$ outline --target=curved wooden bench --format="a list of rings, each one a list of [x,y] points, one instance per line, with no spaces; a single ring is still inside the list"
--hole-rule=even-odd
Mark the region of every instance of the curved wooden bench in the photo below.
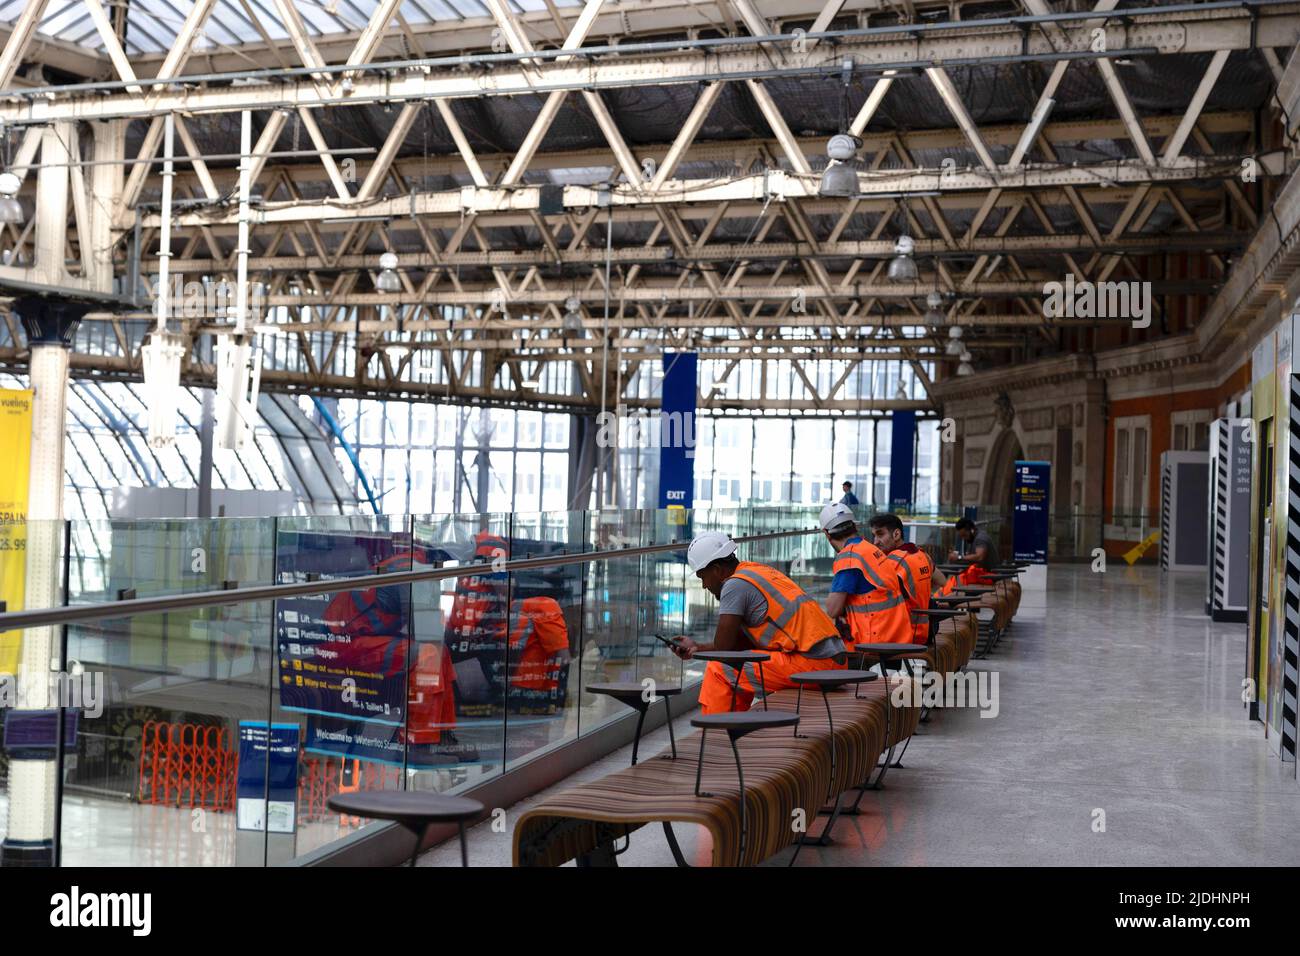
[[[679,741],[676,761],[665,754],[549,797],[523,814],[514,827],[514,862],[516,866],[555,866],[597,852],[652,822],[687,823],[706,828],[712,839],[712,866],[728,866],[736,864],[740,846],[740,791],[733,754],[725,735],[716,732],[707,734],[700,788],[711,796],[694,796],[699,742],[698,732]],[[744,865],[756,864],[790,846],[800,835],[793,825],[799,809],[810,830],[828,792],[838,794],[865,783],[889,744],[899,744],[913,733],[919,720],[920,706],[895,707],[889,716],[891,741],[885,741],[886,681],[861,684],[859,700],[851,688],[828,693],[836,740],[836,779],[831,782],[830,733],[821,694],[804,692],[797,738],[788,729],[759,731],[736,742],[746,777],[748,835]],[[768,696],[768,709],[794,711],[798,691],[784,690]]]

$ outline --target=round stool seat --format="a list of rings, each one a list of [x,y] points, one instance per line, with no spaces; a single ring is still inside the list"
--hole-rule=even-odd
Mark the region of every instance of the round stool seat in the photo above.
[[[355,791],[332,795],[327,802],[329,808],[338,812],[365,818],[395,821],[416,828],[435,822],[455,822],[468,820],[484,812],[486,807],[480,802],[471,798],[416,791]]]
[[[763,729],[793,726],[800,721],[799,715],[785,712],[741,711],[698,716],[691,719],[691,725],[703,729],[723,729],[735,738]]]
[[[863,670],[845,669],[832,669],[827,670],[804,672],[790,675],[789,680],[800,685],[820,687],[826,689],[833,689],[843,686],[872,681],[878,678],[877,674]]]
[[[749,662],[764,662],[771,659],[771,655],[763,652],[748,650],[740,651],[709,650],[697,652],[691,656],[695,660],[716,661],[732,667],[740,667]]]
[[[922,656],[929,650],[925,645],[897,643],[866,643],[854,645],[854,651],[871,654],[884,658],[912,656]]]
[[[925,609],[917,609],[910,613],[941,619],[958,616],[966,612],[953,608],[927,608]]]
[[[608,696],[626,703],[635,702],[639,703],[646,702],[642,696],[648,688],[639,682],[608,682],[587,685],[584,689],[588,692],[595,694]],[[678,695],[683,691],[679,685],[671,684],[661,685],[656,681],[652,689],[654,695],[664,697]]]

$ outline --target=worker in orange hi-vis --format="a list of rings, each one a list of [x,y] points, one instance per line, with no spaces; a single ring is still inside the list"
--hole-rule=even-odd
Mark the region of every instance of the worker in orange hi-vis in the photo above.
[[[997,547],[992,538],[986,531],[980,531],[973,520],[965,516],[957,520],[955,527],[957,536],[964,546],[963,552],[951,551],[949,555],[949,561],[968,565],[960,574],[961,584],[976,585],[990,583],[986,580],[985,573],[1002,563]]]
[[[687,562],[707,590],[720,600],[720,612],[712,644],[700,644],[685,635],[673,638],[673,652],[685,660],[702,650],[757,650],[770,654],[770,659],[762,664],[761,678],[754,663],[746,663],[738,678],[734,709],[746,711],[757,697],[794,686],[789,676],[802,672],[844,667],[848,655],[834,623],[801,588],[781,572],[765,564],[737,560],[735,542],[724,532],[703,532],[692,541],[687,553]],[[715,660],[707,665],[699,699],[704,715],[733,710],[733,672]]]
[[[852,511],[840,502],[825,506],[819,519],[827,538],[836,552],[833,568],[834,575],[825,607],[826,613],[834,619],[845,617],[853,643],[913,643],[914,631],[907,604],[909,593],[899,564],[889,560],[879,548],[863,539],[857,528]]]
[[[947,578],[942,571],[935,568],[928,555],[914,544],[905,540],[902,521],[894,514],[886,513],[874,516],[868,522],[875,546],[884,553],[887,559],[898,564],[906,585],[908,597],[906,602],[912,623],[916,643],[926,644],[929,637],[930,621],[925,615],[917,613],[928,608],[935,588],[942,588]]]

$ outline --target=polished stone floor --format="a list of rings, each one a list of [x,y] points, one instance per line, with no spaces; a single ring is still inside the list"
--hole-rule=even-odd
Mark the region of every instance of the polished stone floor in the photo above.
[[[799,866],[930,865],[1299,865],[1300,847],[1292,836],[1300,826],[1300,791],[1293,763],[1281,763],[1259,725],[1248,720],[1240,698],[1246,650],[1245,624],[1214,624],[1203,612],[1203,574],[1162,574],[1156,567],[1128,568],[1114,562],[1106,573],[1092,573],[1087,565],[1053,567],[1045,591],[1026,592],[1018,616],[993,655],[970,668],[998,672],[998,716],[981,718],[977,708],[944,711],[923,726],[904,758],[905,768],[890,771],[884,790],[867,794],[860,817],[840,819],[832,847],[804,849]],[[481,824],[469,834],[471,865],[510,865],[512,822],[533,800],[506,809],[506,833]],[[648,827],[634,834],[620,865],[672,865],[661,831]],[[626,748],[585,769],[560,786],[602,775],[628,763]],[[694,861],[708,862],[707,835],[679,827],[684,849]],[[424,853],[420,865],[458,865],[458,851],[453,842]],[[667,744],[665,730],[648,739],[650,753]]]

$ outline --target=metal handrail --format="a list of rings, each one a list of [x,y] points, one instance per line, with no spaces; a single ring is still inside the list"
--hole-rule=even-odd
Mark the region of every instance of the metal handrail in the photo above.
[[[129,599],[125,600],[0,613],[0,632],[43,626],[50,626],[168,611],[261,602],[286,598],[441,580],[482,574],[486,563],[474,562],[450,567],[372,574],[354,577],[229,589],[188,594]],[[510,560],[495,568],[494,572],[512,572],[591,562],[606,559],[631,557],[687,549],[690,541]],[[818,527],[734,537],[738,544],[821,532]]]

